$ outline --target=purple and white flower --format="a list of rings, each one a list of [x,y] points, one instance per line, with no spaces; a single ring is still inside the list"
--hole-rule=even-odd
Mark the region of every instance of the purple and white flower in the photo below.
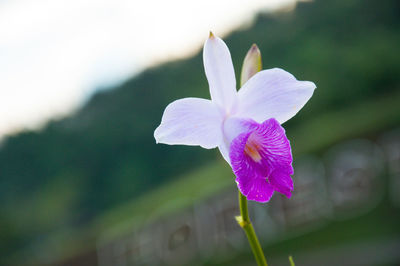
[[[263,70],[252,76],[237,92],[234,70],[230,53],[225,43],[219,38],[211,34],[204,46],[203,54],[204,66],[210,89],[211,100],[196,98],[186,98],[177,100],[169,104],[164,111],[161,123],[154,133],[155,138],[157,143],[189,145],[198,145],[204,148],[209,149],[218,147],[225,160],[230,164],[235,175],[239,190],[250,200],[268,202],[275,190],[290,198],[294,183],[290,177],[293,173],[291,148],[281,124],[293,117],[305,104],[311,97],[316,86],[313,82],[296,80],[294,76],[287,72],[278,68]]]

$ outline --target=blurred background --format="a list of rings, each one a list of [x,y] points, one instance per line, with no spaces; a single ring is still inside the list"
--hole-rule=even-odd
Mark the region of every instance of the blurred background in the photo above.
[[[237,76],[246,52],[255,42],[262,52],[264,68],[280,67],[295,75],[300,80],[312,80],[317,86],[314,96],[298,115],[283,125],[293,148],[295,189],[291,200],[276,193],[268,204],[250,203],[250,213],[270,265],[289,265],[287,255],[292,255],[297,265],[400,265],[400,1],[386,0],[245,1],[86,1],[2,0],[0,7],[0,265],[255,265],[244,234],[233,218],[238,214],[237,191],[232,171],[216,150],[205,150],[198,147],[156,145],[152,133],[160,122],[163,110],[173,100],[186,97],[209,98],[208,84],[203,69],[202,46],[210,30],[224,39],[231,51]]]

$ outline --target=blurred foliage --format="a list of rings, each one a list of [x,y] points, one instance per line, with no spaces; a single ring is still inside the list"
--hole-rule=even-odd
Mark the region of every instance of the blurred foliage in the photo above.
[[[16,250],[33,246],[58,230],[66,230],[87,224],[104,211],[132,199],[172,180],[176,176],[203,166],[221,155],[195,147],[156,145],[153,136],[153,131],[159,124],[164,108],[173,100],[185,97],[196,97],[209,98],[208,85],[204,74],[201,52],[191,58],[167,63],[147,70],[118,87],[97,93],[83,108],[67,118],[49,123],[41,132],[26,132],[7,138],[0,146],[0,243],[1,257]],[[378,1],[345,0],[329,1],[320,0],[312,3],[301,3],[293,13],[269,14],[260,14],[251,27],[238,30],[225,39],[230,49],[238,76],[242,60],[252,43],[257,43],[262,53],[264,68],[280,67],[292,73],[300,80],[313,80],[318,87],[313,98],[297,116],[284,126],[289,129],[319,114],[347,107],[394,93],[400,86],[400,2],[396,0]]]

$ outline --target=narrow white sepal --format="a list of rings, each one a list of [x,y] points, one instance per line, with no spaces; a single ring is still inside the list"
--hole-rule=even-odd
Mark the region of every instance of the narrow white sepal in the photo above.
[[[205,43],[203,51],[203,59],[205,71],[209,85],[212,102],[214,102],[226,111],[229,111],[235,103],[237,95],[236,86],[235,74],[231,57],[229,50],[225,43],[218,37],[211,33],[210,36]]]

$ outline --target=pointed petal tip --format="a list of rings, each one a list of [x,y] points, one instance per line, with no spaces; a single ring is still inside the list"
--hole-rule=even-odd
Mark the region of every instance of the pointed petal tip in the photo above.
[[[254,43],[253,43],[251,47],[251,50],[259,50],[258,46]]]
[[[251,59],[255,61],[256,61],[256,62],[261,64],[261,52],[256,44],[254,42],[246,55],[246,57],[255,57],[253,58]],[[261,71],[261,69],[258,70]]]
[[[315,83],[313,82],[311,82],[313,87],[314,87],[315,90],[317,87]]]
[[[305,83],[307,87],[313,91],[317,88],[316,84],[314,82],[310,81],[299,81],[302,82],[304,85]]]

